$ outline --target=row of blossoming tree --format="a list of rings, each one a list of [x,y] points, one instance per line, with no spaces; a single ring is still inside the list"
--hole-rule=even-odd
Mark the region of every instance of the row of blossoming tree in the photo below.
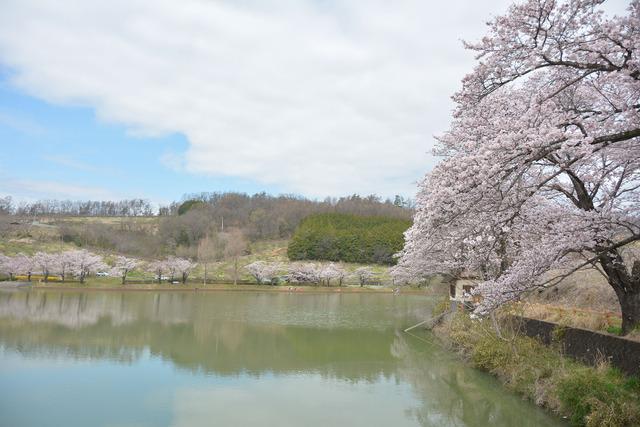
[[[0,273],[6,275],[12,280],[18,276],[24,275],[29,282],[36,273],[47,283],[54,276],[64,281],[70,277],[77,278],[82,284],[88,276],[100,272],[104,272],[121,278],[122,284],[126,284],[128,274],[135,269],[141,268],[147,271],[155,273],[158,281],[180,279],[184,284],[193,268],[197,265],[186,259],[175,257],[169,257],[163,260],[145,263],[139,260],[122,256],[116,256],[109,265],[104,261],[103,257],[86,250],[71,250],[57,253],[36,252],[32,257],[21,253],[15,256],[7,256],[0,253]]]
[[[482,281],[476,292],[484,297],[476,313],[482,315],[530,291],[554,285],[581,268],[595,267],[606,279],[620,301],[623,334],[640,326],[640,262],[637,256],[640,227],[640,1],[632,0],[624,16],[608,16],[600,9],[604,0],[529,0],[515,6],[489,23],[488,34],[478,43],[465,46],[478,54],[474,70],[463,79],[461,90],[453,98],[457,104],[450,129],[438,139],[436,152],[443,159],[420,184],[414,225],[408,230],[396,273],[407,277],[434,273],[476,272]]]
[[[32,256],[21,254],[14,256],[0,255],[0,273],[12,280],[25,276],[29,282],[34,275],[46,282],[54,278],[64,281],[72,277],[83,283],[88,276],[101,272],[121,278],[122,284],[125,285],[128,275],[134,270],[143,270],[154,274],[156,280],[160,283],[164,280],[186,282],[190,274],[197,265],[190,260],[171,256],[163,260],[148,262],[122,256],[115,256],[108,265],[102,256],[86,250],[73,250],[57,253],[38,252]],[[275,283],[282,277],[282,271],[286,271],[286,278],[288,282],[331,286],[332,282],[341,286],[347,277],[355,277],[362,286],[368,283],[374,275],[370,267],[360,267],[351,275],[339,264],[294,263],[288,266],[281,263],[272,263],[257,261],[244,267],[256,280],[258,284]]]
[[[360,267],[351,274],[346,271],[342,266],[334,263],[325,264],[309,263],[294,263],[287,266],[281,263],[274,262],[257,261],[246,266],[245,268],[255,279],[260,284],[268,283],[275,284],[283,279],[290,283],[321,285],[331,286],[331,283],[337,283],[338,286],[342,286],[345,280],[349,277],[355,277],[362,287],[371,280],[374,274],[370,267]]]

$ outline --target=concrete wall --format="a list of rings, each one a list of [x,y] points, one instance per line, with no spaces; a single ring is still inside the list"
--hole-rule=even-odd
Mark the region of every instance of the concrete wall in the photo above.
[[[608,334],[577,328],[562,326],[550,322],[516,316],[511,316],[511,320],[517,323],[526,335],[539,338],[544,344],[549,344],[553,341],[559,342],[568,356],[589,364],[595,364],[606,358],[613,365],[629,375],[640,375],[640,342]]]

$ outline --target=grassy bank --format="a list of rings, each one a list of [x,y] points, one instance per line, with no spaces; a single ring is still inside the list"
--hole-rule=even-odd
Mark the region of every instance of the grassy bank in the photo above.
[[[129,283],[122,285],[120,279],[115,277],[90,277],[82,285],[77,281],[55,282],[32,281],[31,286],[36,289],[75,290],[137,291],[248,291],[271,292],[294,292],[317,293],[386,293],[390,294],[394,293],[394,288],[383,286],[371,286],[347,285],[339,287],[335,285],[330,287],[313,285],[296,285],[282,284],[274,286],[268,285],[248,284],[244,283],[235,285],[231,282],[227,283],[209,283],[205,285],[201,282],[196,280],[191,280],[184,284],[172,284],[165,282]],[[404,287],[400,290],[402,294],[414,294],[425,295],[433,290],[429,288]]]
[[[201,284],[191,282],[179,285],[166,283],[130,284],[123,285],[111,281],[89,280],[83,284],[72,282],[55,283],[33,282],[33,288],[38,289],[71,290],[94,290],[117,291],[248,291],[271,292],[290,292],[323,293],[393,293],[393,289],[387,287],[375,286],[370,287],[348,286],[338,287],[281,285],[273,286],[269,285],[225,284]],[[402,293],[416,294],[424,294],[423,290],[406,290]]]
[[[599,367],[586,366],[563,356],[557,347],[544,345],[535,339],[520,335],[508,328],[502,328],[500,337],[489,320],[472,320],[467,314],[459,313],[435,329],[436,334],[453,348],[461,353],[475,367],[491,373],[499,378],[507,388],[519,393],[536,404],[570,420],[572,425],[592,427],[599,426],[622,427],[640,425],[640,379],[626,377],[603,362]]]

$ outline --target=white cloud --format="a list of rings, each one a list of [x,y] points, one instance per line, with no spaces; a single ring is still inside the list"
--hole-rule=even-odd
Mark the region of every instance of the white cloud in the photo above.
[[[126,124],[132,132],[155,135],[171,132],[184,133],[190,145],[186,153],[166,154],[164,162],[180,159],[186,172],[247,178],[310,196],[336,195],[354,192],[383,194],[413,193],[414,183],[434,162],[429,153],[433,135],[447,128],[452,105],[449,98],[473,63],[471,54],[463,50],[459,39],[476,39],[483,34],[486,19],[505,10],[507,0],[484,2],[452,0],[446,2],[406,1],[320,1],[280,0],[266,1],[138,0],[86,1],[5,0],[0,7],[0,61],[15,71],[11,82],[31,94],[55,103],[88,105],[94,108],[101,119]]]

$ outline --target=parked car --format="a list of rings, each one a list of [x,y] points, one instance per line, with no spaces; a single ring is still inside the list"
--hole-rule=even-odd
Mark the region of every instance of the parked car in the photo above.
[[[108,272],[100,271],[96,273],[96,276],[103,277],[109,276],[110,274]]]

